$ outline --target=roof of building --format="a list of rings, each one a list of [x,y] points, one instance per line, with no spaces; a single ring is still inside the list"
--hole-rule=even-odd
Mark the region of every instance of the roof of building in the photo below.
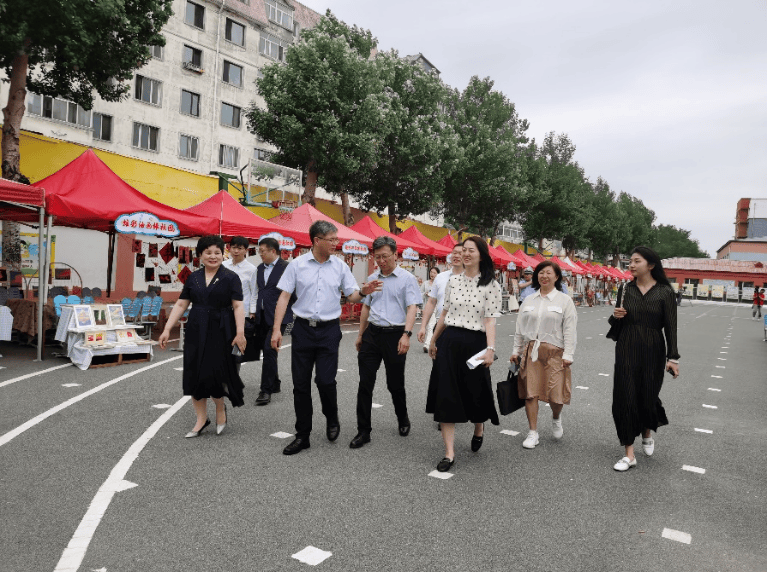
[[[690,258],[672,258],[661,261],[665,270],[690,270],[720,272],[747,273],[752,273],[767,274],[767,268],[763,263],[755,261],[746,261],[722,259]]]
[[[294,20],[298,22],[302,29],[314,28],[318,24],[322,17],[322,15],[302,4],[293,0],[289,0],[289,4],[293,6],[295,10],[294,13]]]
[[[227,3],[226,9],[232,12],[243,16],[266,27],[270,24],[266,12],[265,3],[261,0],[255,0],[248,3],[241,2]],[[294,8],[293,19],[300,24],[301,29],[307,29],[315,27],[321,19],[322,15],[302,4],[293,0],[281,0],[282,3]]]
[[[719,248],[717,250],[717,254],[723,250],[728,246],[733,243],[754,243],[758,244],[767,243],[767,237],[763,237],[761,238],[745,238],[733,239],[729,240]]]
[[[406,57],[402,58],[411,63],[417,63],[420,58],[427,63],[429,67],[435,70],[438,75],[441,71],[429,61],[422,53],[417,53],[419,54],[404,56]]]

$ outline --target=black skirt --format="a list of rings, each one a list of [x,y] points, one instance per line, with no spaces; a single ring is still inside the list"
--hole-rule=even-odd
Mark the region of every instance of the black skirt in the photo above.
[[[427,397],[426,412],[433,414],[435,421],[449,423],[483,423],[489,420],[495,425],[499,425],[499,419],[496,409],[489,368],[480,366],[471,371],[465,362],[487,346],[485,332],[448,326],[436,342],[437,355],[432,368]]]

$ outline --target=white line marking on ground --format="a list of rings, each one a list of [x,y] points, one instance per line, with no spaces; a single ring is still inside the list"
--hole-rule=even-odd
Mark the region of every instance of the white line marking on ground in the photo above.
[[[697,428],[693,429],[697,432],[699,432],[709,434],[713,434],[713,431],[711,430],[699,428]]]
[[[702,407],[707,408],[714,409],[718,409],[718,406],[710,405],[706,404],[702,404]]]
[[[177,367],[179,368],[174,368],[175,371],[183,371],[183,367]]]
[[[602,333],[598,334],[599,336],[603,336],[605,334],[600,334]]]
[[[722,376],[715,375],[711,375],[712,378],[721,379],[722,379]]]
[[[717,358],[718,360],[723,361],[727,361],[727,358],[719,358],[721,357]]]
[[[293,436],[293,434],[285,432],[280,431],[270,435],[270,436],[281,439],[285,439]]]
[[[382,408],[383,406],[382,404],[374,403],[372,403],[372,408]]]
[[[597,375],[602,376],[608,377],[611,375],[607,373],[600,373]]]
[[[339,369],[336,371],[341,372],[345,372],[347,371],[343,369]]]
[[[721,392],[721,389],[713,388],[709,387],[708,390],[711,391],[717,392]]]
[[[702,468],[697,467],[688,465],[683,465],[682,470],[684,470],[700,474],[705,474],[706,470]]]
[[[0,436],[0,446],[3,446],[19,435],[60,411],[106,388],[132,376],[182,358],[184,356],[177,356],[133,371],[129,373],[104,383],[72,398],[52,408],[33,418],[16,428]]]
[[[77,383],[65,383],[67,384],[62,384],[62,387],[66,387],[68,388],[81,386],[81,384]]]
[[[687,544],[691,544],[691,535],[683,532],[671,529],[664,528],[662,533],[662,537],[667,539],[676,541]]]
[[[720,351],[720,354],[728,354],[728,352],[722,351]]]
[[[292,557],[308,565],[314,566],[319,564],[331,556],[333,556],[331,552],[324,551],[318,548],[312,546],[308,546],[297,553],[292,555]]]
[[[576,386],[577,389],[587,390],[590,389],[586,386]]]
[[[513,436],[519,435],[519,433],[518,431],[508,430],[501,430],[500,433],[503,434]]]
[[[729,349],[729,346],[724,346],[720,349]]]
[[[171,405],[162,403],[158,404],[152,405],[153,408],[162,409],[167,409],[171,407]]]
[[[0,387],[2,387],[33,377],[74,365],[70,362],[65,364],[53,367],[47,369],[17,377],[0,383]]]
[[[586,339],[594,339],[591,337],[586,337]]]
[[[722,366],[718,365],[716,366],[715,367],[715,368],[722,369],[726,369],[726,366]]]
[[[545,403],[546,408],[547,407],[550,407],[550,404],[549,403]]]
[[[440,472],[436,470],[434,470],[427,475],[438,479],[446,480],[454,476],[454,474],[453,473],[445,472]]]
[[[191,397],[184,396],[158,418],[131,446],[122,458],[115,466],[94,497],[88,509],[68,545],[64,550],[54,572],[76,572],[81,565],[91,540],[115,493],[124,491],[137,485],[123,479],[140,453],[159,430]]]

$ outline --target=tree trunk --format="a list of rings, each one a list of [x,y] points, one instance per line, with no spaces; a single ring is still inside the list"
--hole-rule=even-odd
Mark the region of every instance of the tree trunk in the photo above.
[[[542,254],[544,249],[543,246],[543,238],[539,238],[538,243],[538,248],[537,246],[538,253],[540,253]]]
[[[459,243],[463,241],[463,236],[464,232],[468,229],[466,227],[462,227],[458,229],[456,239]]]
[[[396,225],[397,217],[394,204],[390,203],[387,208],[389,220],[389,232],[396,235],[400,233],[399,229]]]
[[[3,122],[1,147],[2,151],[2,178],[29,184],[29,180],[20,173],[20,130],[22,118],[25,112],[26,78],[28,67],[28,55],[20,52],[14,59],[11,72],[9,94],[7,106],[3,110]],[[2,263],[5,268],[19,271],[21,267],[21,256],[19,230],[19,224],[9,221],[2,221]],[[44,229],[38,229],[41,234]]]
[[[302,203],[308,203],[316,207],[315,197],[318,177],[318,168],[315,160],[311,159],[306,168],[306,180],[304,192],[301,198]]]
[[[343,215],[343,224],[349,227],[353,225],[354,221],[351,211],[348,193],[342,192],[340,196],[341,200]]]

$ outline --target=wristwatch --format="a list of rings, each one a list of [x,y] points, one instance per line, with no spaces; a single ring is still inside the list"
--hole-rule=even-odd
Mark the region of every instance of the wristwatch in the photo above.
[[[408,335],[406,336],[411,337],[413,333],[412,331],[408,330],[404,330],[403,334]]]

